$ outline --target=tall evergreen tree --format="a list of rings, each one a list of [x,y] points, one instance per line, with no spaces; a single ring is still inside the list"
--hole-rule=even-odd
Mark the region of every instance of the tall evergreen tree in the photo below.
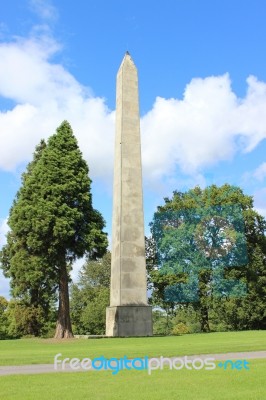
[[[59,304],[58,317],[55,337],[60,338],[73,337],[70,318],[68,284],[70,279],[69,274],[72,265],[75,260],[87,253],[91,259],[96,259],[105,253],[107,245],[107,236],[103,231],[105,223],[101,215],[92,205],[92,196],[90,190],[91,181],[88,175],[89,170],[78,147],[77,141],[68,122],[64,121],[53,136],[52,135],[33,168],[30,168],[30,173],[18,195],[15,203],[10,212],[9,224],[11,229],[10,235],[14,234],[17,240],[25,240],[27,252],[38,259],[38,273],[46,277],[42,284],[52,289],[58,289]],[[8,243],[2,254],[2,262],[5,272],[13,278],[10,272],[12,268],[16,271],[20,268],[20,273],[28,278],[32,271],[31,267],[22,269],[19,261],[15,263],[16,253],[9,253]]]
[[[25,173],[22,174],[22,184],[17,194],[10,211],[8,223],[11,228],[7,235],[7,243],[3,248],[0,254],[0,260],[5,276],[11,279],[10,283],[12,296],[16,299],[17,309],[17,315],[21,315],[27,312],[27,326],[24,327],[23,333],[39,336],[42,332],[43,325],[44,321],[49,319],[50,313],[50,305],[55,301],[54,292],[54,272],[49,266],[44,258],[36,253],[28,244],[27,240],[29,211],[32,207],[33,199],[32,193],[30,187],[30,182],[36,166],[41,157],[46,145],[45,141],[41,140],[40,144],[36,148],[33,157],[33,161],[28,164]],[[20,335],[19,330],[16,334]]]

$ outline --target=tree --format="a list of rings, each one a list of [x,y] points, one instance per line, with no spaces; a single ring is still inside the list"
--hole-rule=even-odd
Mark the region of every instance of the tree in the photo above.
[[[55,301],[55,291],[54,284],[55,274],[53,268],[42,255],[36,253],[33,248],[29,246],[28,239],[29,226],[27,221],[30,217],[30,212],[33,202],[33,195],[31,189],[31,182],[36,166],[42,155],[43,151],[46,147],[45,141],[41,140],[40,144],[36,147],[33,158],[22,175],[22,184],[17,194],[10,211],[8,223],[11,229],[7,235],[7,245],[4,246],[0,255],[0,260],[5,276],[10,278],[11,293],[15,301],[10,303],[10,312],[12,315],[12,327],[18,327],[13,329],[17,336],[24,334],[29,334],[37,336],[41,334],[44,324],[50,317],[50,309]],[[26,315],[28,316],[22,319],[22,314]],[[22,320],[27,322],[21,325]]]
[[[110,293],[111,256],[111,252],[107,252],[101,260],[93,261],[88,259],[82,268],[79,274],[79,278],[77,283],[72,285],[71,290],[71,316],[75,329],[78,334],[105,334],[106,307],[109,305]]]
[[[8,302],[3,296],[0,296],[0,340],[8,338],[8,321],[6,313],[7,312]]]
[[[230,298],[214,299],[213,306],[214,313],[218,321],[223,321],[226,328],[230,330],[262,329],[266,329],[266,258],[260,246],[256,243],[249,257],[249,262],[246,268],[246,276],[247,292],[245,296],[238,298]],[[232,271],[227,271],[227,278],[238,278],[239,271],[230,270]]]
[[[36,331],[37,329],[40,336],[45,325],[45,318],[43,310],[41,306],[32,306],[22,301],[11,299],[8,305],[6,314],[8,319],[8,336],[15,338],[19,338],[23,336],[36,336]]]
[[[177,284],[185,280],[173,273],[163,274],[158,266],[158,263],[156,251],[156,243],[153,237],[145,237],[145,252],[147,275],[147,285],[152,294],[148,300],[151,305],[155,307],[159,307],[165,311],[165,315],[158,311],[159,312],[154,311],[153,316],[154,334],[168,334],[172,328],[171,319],[175,313],[176,303],[165,299],[165,289],[169,286]]]
[[[26,251],[25,264],[22,269],[20,260],[16,260],[16,254],[9,242],[3,251],[1,259],[5,274],[13,278],[17,272],[29,282],[31,273],[39,275],[44,290],[53,291],[58,288],[59,303],[57,324],[55,338],[67,338],[73,336],[70,318],[68,284],[70,279],[69,275],[73,262],[85,254],[89,255],[90,259],[96,259],[105,253],[107,245],[107,236],[103,231],[105,223],[100,213],[93,208],[90,187],[91,181],[88,175],[89,170],[78,147],[77,141],[68,122],[64,121],[53,136],[51,136],[37,161],[31,169],[28,177],[23,181],[23,185],[10,212],[9,223],[11,230],[10,235],[14,235],[13,243],[16,243]],[[38,267],[33,268],[28,259],[29,253],[32,260],[35,256]],[[23,246],[19,243],[23,241]]]
[[[193,304],[194,309],[198,311],[200,316],[201,330],[206,332],[210,330],[209,321],[209,311],[215,308],[214,304],[224,303],[224,308],[229,314],[229,305],[241,304],[242,313],[238,311],[238,329],[251,328],[254,324],[254,316],[249,312],[244,325],[244,315],[253,293],[252,303],[257,311],[255,319],[258,326],[263,327],[265,322],[262,311],[265,306],[265,290],[263,286],[266,277],[265,258],[266,252],[265,229],[265,220],[253,208],[253,202],[251,197],[244,194],[240,188],[225,184],[220,188],[214,185],[203,190],[198,187],[185,193],[175,192],[172,199],[165,198],[165,206],[159,207],[151,226],[152,235],[156,242],[157,264],[153,276],[154,280],[155,294],[168,303],[174,301],[178,304]],[[169,284],[169,280],[175,278],[181,280],[175,284]],[[245,284],[247,288],[247,294],[243,293]]]

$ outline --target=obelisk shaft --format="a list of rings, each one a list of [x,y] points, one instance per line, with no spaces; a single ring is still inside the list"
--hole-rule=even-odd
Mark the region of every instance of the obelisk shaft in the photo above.
[[[147,305],[147,296],[145,250],[142,185],[140,129],[138,88],[138,79],[137,70],[128,52],[124,58],[117,75],[116,114],[115,158],[114,167],[113,208],[112,243],[111,284],[110,305],[106,312],[106,335],[111,336],[152,336],[152,312],[151,307]]]
[[[116,122],[115,154],[114,175],[113,210],[112,245],[111,306],[134,304],[147,304],[146,274],[145,253],[143,208],[142,180],[140,130],[138,87],[137,70],[129,54],[126,54],[123,60],[117,75]]]

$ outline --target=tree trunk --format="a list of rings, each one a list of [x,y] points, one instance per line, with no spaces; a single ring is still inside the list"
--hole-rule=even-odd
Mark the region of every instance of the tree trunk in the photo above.
[[[204,332],[210,332],[209,322],[208,315],[208,309],[205,305],[201,305],[200,310],[200,317],[201,331]]]
[[[74,338],[72,330],[70,316],[69,299],[68,280],[67,268],[65,260],[61,264],[60,268],[59,289],[59,304],[58,317],[54,339],[55,338],[59,339],[64,338]]]
[[[199,273],[199,299],[200,317],[201,331],[204,332],[210,332],[209,322],[208,307],[208,284],[210,280],[210,271],[208,271],[204,270]]]

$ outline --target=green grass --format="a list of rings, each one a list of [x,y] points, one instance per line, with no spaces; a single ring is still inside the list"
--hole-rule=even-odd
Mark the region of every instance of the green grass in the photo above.
[[[192,400],[243,400],[262,400],[266,398],[265,372],[266,366],[266,359],[250,360],[250,370],[237,371],[216,369],[211,371],[199,370],[156,370],[149,376],[146,371],[123,371],[114,376],[111,371],[101,372],[84,372],[35,375],[24,375],[4,376],[0,377],[1,399],[10,400],[49,400],[53,399],[76,400],[86,399],[101,400],[136,400],[159,400],[163,399]]]
[[[164,356],[164,357],[171,356],[214,353],[238,352],[247,351],[266,350],[266,331],[247,331],[243,332],[224,332],[205,334],[193,334],[173,337],[127,338],[99,339],[78,339],[72,340],[54,341],[50,339],[27,339],[0,341],[0,365],[20,365],[49,363],[53,363],[54,357],[57,353],[62,353],[62,357],[93,358],[103,355],[107,358],[112,357],[122,357],[125,355],[130,358],[147,356],[151,357]]]

